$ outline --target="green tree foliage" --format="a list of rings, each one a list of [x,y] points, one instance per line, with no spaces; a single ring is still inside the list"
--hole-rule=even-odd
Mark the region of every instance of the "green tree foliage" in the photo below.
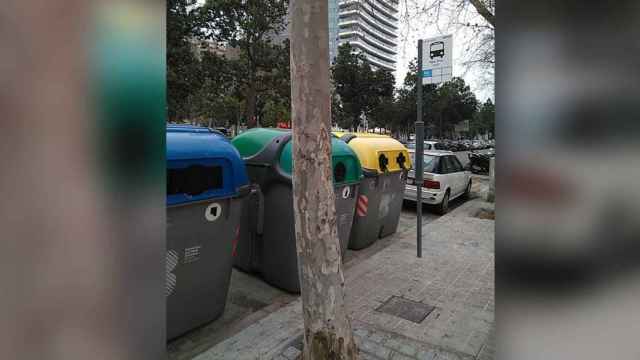
[[[167,62],[169,121],[185,121],[212,126],[228,126],[253,117],[267,117],[266,122],[276,117],[289,118],[289,111],[283,115],[281,110],[290,106],[289,40],[272,43],[271,39],[276,38],[278,33],[283,32],[287,1],[253,1],[209,0],[200,8],[195,0],[169,0],[167,4]],[[228,57],[212,52],[209,46],[227,50]],[[209,44],[197,49],[205,40]]]
[[[417,63],[414,59],[409,65],[409,70],[405,77],[402,87],[397,92],[397,100],[396,104],[397,112],[397,117],[391,122],[390,127],[392,131],[401,137],[406,138],[409,133],[413,132],[414,126],[417,119]],[[433,105],[437,94],[435,85],[423,85],[423,121],[429,126],[430,120],[434,118]]]
[[[207,0],[206,4],[199,10],[201,23],[204,29],[203,33],[209,38],[241,50],[241,54],[238,64],[244,76],[238,77],[238,84],[246,101],[245,116],[250,127],[257,125],[255,119],[260,94],[279,86],[272,83],[283,79],[282,74],[278,66],[282,64],[282,52],[284,48],[281,44],[273,44],[272,39],[276,37],[286,29],[286,18],[288,1],[284,0]],[[267,102],[262,100],[263,105]]]
[[[456,77],[450,81],[442,84],[436,91],[436,97],[434,103],[434,126],[437,131],[437,136],[441,138],[452,132],[456,124],[464,120],[471,120],[474,116],[478,106],[478,101],[473,93],[463,79]]]
[[[352,118],[348,117],[344,110],[342,102],[341,102],[338,94],[334,91],[332,91],[331,96],[331,108],[332,124],[337,125],[342,128],[350,128],[352,125]]]
[[[473,120],[470,125],[470,131],[474,136],[480,134],[488,134],[495,135],[495,106],[491,99],[487,99],[487,101],[481,106],[479,111],[475,115]]]
[[[289,58],[290,52],[289,42],[287,39],[282,46],[274,46],[272,55],[272,68],[268,71],[262,71],[259,75],[260,80],[257,87],[257,93],[256,112],[260,121],[260,126],[274,126],[279,122],[289,122],[291,118],[291,97],[290,64]]]
[[[195,25],[197,22],[193,12],[188,10],[195,5],[196,0],[168,0],[167,5],[167,81],[168,115],[170,122],[190,117],[194,112],[196,95],[202,83],[199,62],[194,53],[191,40],[197,32]]]
[[[238,107],[243,104],[239,97],[240,94],[236,92],[235,70],[232,62],[223,57],[208,52],[204,52],[200,64],[203,78],[202,85],[196,95],[197,101],[197,113],[191,120],[195,120],[203,125],[212,126],[228,126],[235,123],[241,117],[241,111]]]
[[[360,123],[361,117],[365,112],[367,108],[369,85],[372,71],[368,62],[364,54],[358,52],[348,43],[339,47],[338,52],[334,64],[331,69],[331,73],[335,87],[335,91],[339,98],[342,105],[343,121],[348,118],[350,122],[343,122],[340,126],[344,128],[356,129]]]
[[[333,106],[340,110],[339,116],[334,118],[340,127],[353,129],[357,129],[360,124],[363,115],[372,118],[373,124],[384,123],[382,115],[377,116],[379,108],[383,102],[388,104],[393,102],[395,78],[390,71],[382,69],[374,71],[364,55],[353,48],[350,44],[346,43],[338,48],[338,54],[331,69],[332,77],[334,82],[336,96],[334,102],[339,98],[339,106]]]
[[[477,110],[478,102],[475,96],[463,79],[454,77],[452,80],[437,86],[432,84],[423,86],[423,117],[427,130],[426,137],[447,137],[453,130],[456,124],[463,120],[473,119]],[[414,59],[410,64],[403,86],[398,90],[397,103],[397,117],[391,127],[395,133],[404,134],[412,132],[417,116],[416,110],[417,98],[417,64]]]
[[[391,72],[385,69],[380,69],[374,72],[371,86],[371,90],[373,98],[373,103],[367,115],[371,125],[381,128],[387,128],[397,116],[396,111],[396,101],[394,97],[395,93],[395,78]]]
[[[262,109],[261,125],[265,127],[276,127],[280,123],[285,123],[290,124],[291,120],[291,109],[290,105],[284,102],[277,101],[276,99],[268,99]]]

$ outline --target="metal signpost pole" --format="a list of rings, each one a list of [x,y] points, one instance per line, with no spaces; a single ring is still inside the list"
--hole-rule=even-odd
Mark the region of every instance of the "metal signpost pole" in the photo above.
[[[423,40],[418,40],[418,60],[417,83],[417,117],[415,133],[416,148],[415,153],[415,183],[417,191],[416,205],[417,209],[417,257],[422,258],[422,196],[423,174],[423,160],[424,138],[424,123],[422,118],[423,106],[422,96],[423,80]]]

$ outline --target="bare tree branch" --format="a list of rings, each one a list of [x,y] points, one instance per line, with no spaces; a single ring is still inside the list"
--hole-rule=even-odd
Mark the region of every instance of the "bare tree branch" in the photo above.
[[[495,0],[404,0],[402,17],[404,24],[401,36],[405,38],[404,46],[406,47],[411,33],[422,32],[426,24],[435,26],[439,33],[454,33],[464,46],[464,50],[460,55],[461,64],[465,67],[465,73],[475,69],[481,69],[479,77],[486,77],[486,81],[482,81],[482,87],[491,87],[493,80],[493,70],[495,62]]]
[[[478,12],[487,22],[491,24],[491,26],[495,28],[495,15],[490,11],[489,10],[482,1],[478,0],[469,0],[471,4],[475,7]]]

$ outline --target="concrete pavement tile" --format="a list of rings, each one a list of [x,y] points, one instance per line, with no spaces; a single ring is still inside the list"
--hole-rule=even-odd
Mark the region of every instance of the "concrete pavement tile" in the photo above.
[[[415,357],[418,350],[420,350],[423,344],[416,340],[412,338],[401,336],[394,334],[385,342],[385,346],[386,346],[395,351],[411,357]]]
[[[390,360],[415,360],[415,358],[414,357],[410,357],[398,352],[393,351],[389,357]]]
[[[290,360],[297,360],[301,355],[301,351],[297,349],[294,347],[289,347],[283,352],[284,357]]]
[[[359,355],[359,359],[362,360],[385,360],[387,359],[382,359],[371,354],[361,352]]]
[[[419,360],[433,360],[436,358],[437,354],[434,350],[421,350],[417,352],[416,358]]]
[[[381,345],[368,340],[363,340],[360,347],[361,351],[368,353],[380,358],[386,359],[390,356],[391,350]]]
[[[356,339],[361,349],[363,359],[387,359],[391,356],[433,360],[438,353],[412,344],[413,340],[439,349],[439,359],[471,359],[467,355],[484,354],[490,350],[483,340],[487,331],[494,324],[494,289],[493,222],[482,221],[478,222],[455,213],[473,206],[473,201],[457,208],[451,214],[437,219],[425,227],[424,259],[415,258],[415,235],[410,233],[401,234],[383,250],[349,266],[345,272],[349,311],[353,316]],[[291,327],[301,328],[301,311],[292,317],[285,313],[289,309],[281,308],[271,320],[271,326],[263,325],[247,330],[245,334],[219,347],[217,351],[224,351],[229,357],[221,356],[216,358],[231,359],[233,351],[243,351],[243,357],[262,345],[261,354],[276,351],[281,345],[283,350],[290,342],[292,336]],[[420,324],[410,324],[399,318],[376,312],[375,308],[392,296],[399,296],[436,306],[436,310]],[[383,332],[369,331],[371,327],[396,332],[400,339]],[[257,338],[262,339],[260,344],[250,344]],[[300,308],[300,300],[295,301]]]
[[[359,337],[364,338],[368,336],[368,331],[362,328],[358,328],[354,330],[354,335]]]
[[[373,333],[367,338],[371,341],[380,344],[382,343],[384,339],[382,335],[379,333]]]
[[[475,331],[470,334],[465,344],[466,348],[465,353],[476,354],[480,353],[480,352],[487,342],[489,337],[489,334],[479,331]]]

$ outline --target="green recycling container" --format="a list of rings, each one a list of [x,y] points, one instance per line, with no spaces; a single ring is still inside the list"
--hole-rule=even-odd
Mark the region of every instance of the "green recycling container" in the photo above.
[[[398,141],[386,135],[347,133],[339,137],[348,144],[358,156],[363,168],[364,178],[360,185],[354,220],[349,242],[349,248],[355,250],[363,249],[373,244],[379,238],[383,238],[396,232],[399,223],[408,171],[411,167],[411,160],[407,148]]]
[[[293,293],[300,292],[294,223],[292,181],[292,135],[290,130],[260,128],[247,131],[233,139],[232,143],[238,150],[245,161],[252,188],[241,217],[240,233],[234,265],[242,271],[258,273],[269,284]],[[332,161],[336,199],[336,206],[338,233],[343,254],[347,249],[362,172],[361,166],[357,156],[342,140],[332,137]]]

